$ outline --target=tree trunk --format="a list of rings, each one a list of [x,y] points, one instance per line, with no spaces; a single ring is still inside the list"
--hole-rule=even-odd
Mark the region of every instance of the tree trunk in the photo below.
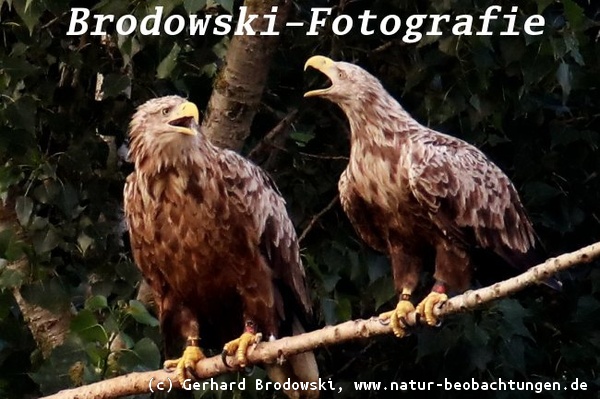
[[[48,357],[54,348],[63,343],[69,331],[71,318],[71,313],[68,307],[63,308],[58,311],[52,311],[35,304],[29,302],[22,296],[19,287],[12,289],[14,297],[39,349],[40,349],[44,358]],[[9,197],[0,208],[0,230],[10,229],[21,239],[27,241],[25,233],[16,216],[14,197],[9,194]],[[24,275],[30,275],[30,266],[29,261],[25,255],[19,259],[8,264],[7,268],[17,271]]]
[[[278,43],[278,36],[262,36],[257,33],[267,31],[268,25],[268,19],[258,18],[251,25],[257,35],[235,35],[232,39],[226,57],[226,64],[216,79],[211,97],[208,104],[206,116],[203,122],[203,128],[206,135],[215,145],[239,151],[250,132],[250,127],[261,99],[267,79],[272,56]],[[272,14],[271,9],[274,5],[278,7],[275,30],[281,31],[290,12],[292,4],[291,0],[246,0],[244,5],[248,7],[246,15],[251,14],[265,15]]]

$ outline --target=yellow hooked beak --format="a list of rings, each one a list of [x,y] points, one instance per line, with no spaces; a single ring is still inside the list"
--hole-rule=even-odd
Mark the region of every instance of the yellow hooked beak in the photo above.
[[[334,65],[335,67],[335,62],[329,58],[324,56],[313,56],[307,60],[304,66],[305,72],[309,66],[325,74],[333,83],[332,74]],[[331,87],[326,88],[314,90],[306,92],[303,97],[317,96],[327,92]]]
[[[168,124],[173,127],[176,131],[180,133],[194,136],[198,134],[196,128],[199,124],[199,112],[197,106],[191,102],[184,102],[172,110]]]

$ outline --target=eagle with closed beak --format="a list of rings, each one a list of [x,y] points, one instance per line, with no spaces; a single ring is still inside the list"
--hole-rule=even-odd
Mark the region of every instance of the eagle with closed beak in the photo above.
[[[294,227],[286,212],[285,202],[272,180],[262,169],[232,151],[216,148],[203,134],[199,125],[199,112],[195,105],[178,96],[168,96],[147,101],[137,109],[129,126],[130,147],[129,156],[136,169],[127,179],[124,191],[124,205],[134,259],[153,292],[157,305],[161,329],[167,343],[180,338],[188,343],[180,359],[165,361],[165,367],[174,369],[180,382],[194,374],[196,363],[205,357],[199,345],[209,348],[224,347],[223,360],[228,355],[234,355],[242,367],[247,364],[247,349],[258,340],[261,333],[270,339],[304,332],[303,325],[312,310]],[[312,351],[288,358],[284,364],[266,365],[267,372],[273,381],[313,382],[318,380],[318,369]],[[318,397],[318,391],[287,391],[289,397]]]
[[[360,237],[371,247],[390,256],[395,287],[400,298],[395,310],[379,315],[382,320],[389,319],[396,337],[405,336],[405,316],[415,310],[410,297],[417,286],[425,254],[435,252],[435,283],[431,292],[415,309],[430,326],[437,323],[433,308],[447,299],[447,289],[462,291],[469,287],[473,268],[472,251],[477,249],[494,253],[506,263],[522,271],[542,261],[536,235],[515,188],[507,176],[477,148],[461,140],[425,127],[412,118],[383,87],[378,79],[354,64],[334,61],[324,56],[314,56],[306,61],[305,68],[311,67],[328,76],[331,86],[305,93],[305,97],[322,97],[337,104],[347,116],[351,131],[351,150],[349,162],[339,181],[338,187],[342,206]],[[545,280],[546,284],[558,289],[561,285],[555,280]]]

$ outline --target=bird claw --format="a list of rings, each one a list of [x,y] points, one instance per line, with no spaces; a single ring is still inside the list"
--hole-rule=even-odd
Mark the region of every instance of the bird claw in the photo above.
[[[226,362],[226,357],[235,355],[240,367],[244,368],[247,364],[247,352],[251,345],[259,343],[262,338],[262,334],[258,333],[244,332],[240,337],[229,342],[225,344],[222,352],[221,357],[226,367],[231,368],[231,366]]]
[[[222,361],[226,368],[231,369],[232,367],[232,366],[228,364],[227,359],[228,353],[226,349],[224,348],[221,353],[221,357]]]
[[[394,310],[380,314],[379,317],[380,323],[381,321],[383,325],[388,319],[393,331],[397,338],[402,338],[410,334],[407,330],[410,327],[408,323],[407,324],[406,316],[415,310],[414,305],[410,301],[404,300],[400,300],[397,306]]]
[[[441,321],[435,316],[434,311],[436,307],[441,305],[449,299],[446,294],[435,292],[430,292],[425,299],[418,304],[416,310],[417,314],[423,316],[425,323],[431,326],[438,327],[441,325]]]
[[[175,371],[177,380],[183,385],[184,380],[190,377],[197,380],[200,379],[195,370],[196,363],[205,358],[204,354],[198,346],[187,346],[179,359],[167,360],[163,363],[163,368],[167,371],[171,372]]]

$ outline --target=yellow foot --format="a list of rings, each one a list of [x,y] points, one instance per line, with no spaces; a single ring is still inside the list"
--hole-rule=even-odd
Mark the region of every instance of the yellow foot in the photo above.
[[[175,370],[178,381],[183,384],[184,380],[189,378],[196,379],[195,368],[197,363],[206,357],[198,346],[187,346],[183,353],[181,358],[173,360],[168,360],[164,362],[164,368],[170,371]]]
[[[400,300],[394,310],[380,314],[379,319],[384,321],[389,319],[391,324],[392,329],[395,335],[399,338],[403,338],[407,333],[405,329],[406,327],[406,323],[405,319],[408,314],[415,310],[414,305],[410,301],[406,300]]]
[[[445,302],[449,299],[446,294],[435,292],[430,292],[427,297],[422,300],[418,305],[416,309],[417,313],[424,316],[425,321],[428,325],[433,326],[438,325],[438,320],[434,314],[435,307]]]
[[[240,337],[225,344],[222,354],[222,358],[226,366],[228,366],[225,357],[235,355],[238,362],[241,367],[246,367],[247,363],[247,351],[250,346],[257,343],[261,341],[262,335],[259,333],[257,334],[249,332],[244,332]]]

